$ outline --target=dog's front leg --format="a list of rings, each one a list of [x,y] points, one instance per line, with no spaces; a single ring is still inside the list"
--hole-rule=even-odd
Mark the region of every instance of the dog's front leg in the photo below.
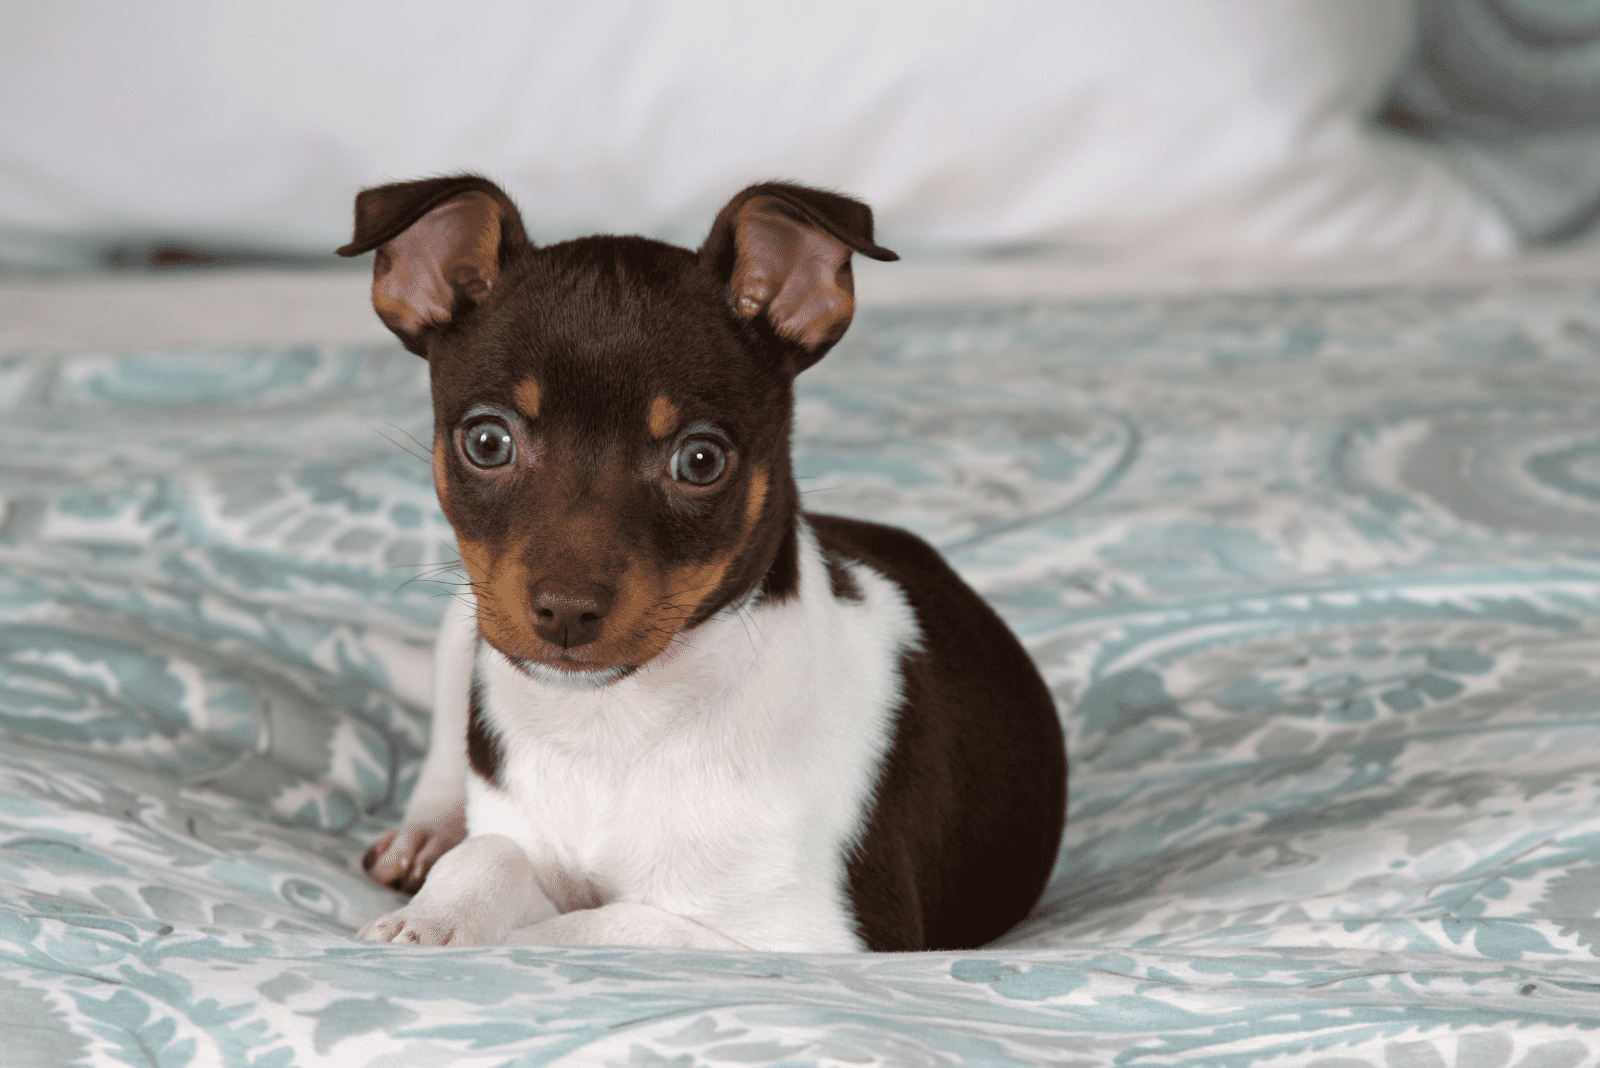
[[[628,902],[618,902],[595,908],[569,912],[515,931],[508,940],[518,944],[551,946],[574,945],[623,945],[680,948],[741,950],[748,947],[699,922],[643,904]]]
[[[451,601],[442,622],[435,650],[433,719],[429,746],[419,778],[406,809],[402,826],[387,832],[374,841],[363,856],[363,868],[375,882],[406,893],[416,893],[439,858],[466,838],[465,803],[466,752],[465,745],[470,690],[477,637],[475,598],[465,594]]]
[[[472,836],[439,859],[415,898],[405,906],[365,925],[357,937],[373,941],[409,942],[430,945],[474,945],[502,943],[514,929],[555,916],[558,911],[539,890],[533,866],[523,848],[504,834]]]

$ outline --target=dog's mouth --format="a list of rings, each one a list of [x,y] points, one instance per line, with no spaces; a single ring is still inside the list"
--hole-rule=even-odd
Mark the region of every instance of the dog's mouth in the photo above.
[[[508,649],[484,632],[480,626],[480,636],[519,672],[538,682],[569,689],[597,689],[625,678],[637,671],[640,664],[609,662],[605,659],[593,657],[589,650],[564,650],[557,648],[524,647]]]
[[[591,688],[607,685],[634,673],[642,664],[618,657],[604,655],[595,643],[568,649],[537,639],[519,648],[501,648],[501,652],[523,673],[539,681],[568,687]]]
[[[528,658],[507,657],[513,666],[526,675],[541,683],[579,690],[597,689],[626,678],[638,669],[638,665],[623,665],[597,669],[575,668],[557,668],[540,661]]]

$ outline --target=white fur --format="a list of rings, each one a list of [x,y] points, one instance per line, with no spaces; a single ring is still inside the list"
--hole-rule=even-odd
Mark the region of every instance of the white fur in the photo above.
[[[475,598],[468,596],[450,599],[436,640],[433,685],[433,714],[429,746],[418,781],[406,807],[404,824],[408,826],[430,821],[464,799],[467,770],[466,741],[468,699],[477,639]]]
[[[422,818],[465,779],[469,839],[440,860],[413,903],[362,930],[365,939],[514,941],[537,944],[640,944],[793,951],[861,950],[846,887],[846,858],[861,835],[901,694],[900,660],[918,639],[915,620],[899,588],[868,566],[847,564],[865,597],[861,602],[835,600],[815,535],[801,520],[799,595],[779,604],[730,608],[686,634],[655,661],[608,685],[580,685],[533,678],[476,637],[469,613],[452,614],[440,639],[440,681],[434,742],[407,819]],[[463,772],[466,694],[474,643],[487,717],[502,741],[501,789]],[[560,915],[535,885],[540,873],[562,872],[599,888],[603,907]]]
[[[503,942],[518,927],[557,915],[537,887],[535,873],[526,853],[513,841],[502,835],[473,835],[442,856],[429,873],[422,888],[408,905],[366,925],[358,936],[367,940],[413,942],[432,945],[471,945]]]

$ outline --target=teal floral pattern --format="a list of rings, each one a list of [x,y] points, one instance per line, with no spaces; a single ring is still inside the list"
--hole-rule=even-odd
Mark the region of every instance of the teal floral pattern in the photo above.
[[[430,634],[454,582],[452,537],[432,498],[425,366],[393,346],[0,355],[0,1063],[254,1066],[541,1065],[1125,1065],[1354,1068],[1573,1068],[1600,1060],[1600,289],[1551,282],[965,306],[864,312],[844,344],[801,379],[794,442],[806,507],[908,526],[938,545],[1022,635],[1056,694],[1073,760],[1069,822],[1056,874],[1035,915],[992,947],[964,953],[811,957],[634,949],[428,948],[358,943],[352,932],[398,900],[359,873],[362,846],[398,818],[426,744]]]

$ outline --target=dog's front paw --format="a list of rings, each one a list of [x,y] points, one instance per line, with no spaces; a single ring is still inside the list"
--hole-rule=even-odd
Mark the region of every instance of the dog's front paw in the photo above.
[[[368,923],[357,934],[361,940],[440,946],[485,945],[501,942],[507,932],[490,929],[466,916],[417,913],[408,908],[403,908]]]
[[[374,882],[410,894],[415,894],[419,890],[436,861],[466,838],[464,805],[458,803],[444,813],[432,819],[385,833],[373,842],[363,857],[363,868]]]

